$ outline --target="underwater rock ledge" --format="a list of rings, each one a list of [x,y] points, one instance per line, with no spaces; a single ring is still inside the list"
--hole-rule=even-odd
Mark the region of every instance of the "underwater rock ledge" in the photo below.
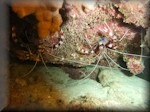
[[[135,111],[136,110],[141,111],[149,109],[149,85],[150,83],[146,81],[135,76],[131,77],[125,75],[119,70],[113,70],[110,73],[110,69],[105,69],[100,72],[98,76],[99,82],[91,79],[87,79],[75,80],[70,78],[69,75],[64,72],[61,68],[57,67],[48,67],[48,69],[42,66],[37,66],[36,70],[28,76],[22,77],[24,72],[28,70],[32,65],[27,64],[23,64],[13,63],[10,70],[11,74],[10,87],[10,107],[17,108],[36,109],[59,110],[57,109],[64,110],[102,110],[131,110]]]
[[[11,55],[15,56],[21,60],[29,60],[37,62],[42,62],[45,66],[45,63],[62,64],[60,65],[66,64],[71,65],[77,67],[85,66],[94,64],[96,66],[103,66],[115,68],[117,67],[121,69],[130,71],[134,75],[141,73],[144,69],[143,58],[147,58],[149,56],[144,56],[143,51],[148,46],[144,42],[145,34],[146,36],[146,31],[149,26],[148,20],[149,18],[148,7],[149,9],[149,1],[145,0],[141,2],[141,0],[134,2],[134,0],[129,1],[123,0],[114,0],[116,1],[106,0],[82,1],[78,0],[77,3],[70,0],[58,2],[59,7],[53,6],[54,4],[50,2],[43,2],[41,7],[39,2],[33,3],[33,7],[31,3],[30,10],[26,10],[28,2],[25,6],[20,8],[12,6],[12,12],[15,16],[11,20],[12,33],[12,37],[10,37],[10,49]],[[125,62],[127,67],[123,68],[118,60],[121,57],[124,63]],[[25,15],[21,16],[17,16],[21,14],[23,9]]]

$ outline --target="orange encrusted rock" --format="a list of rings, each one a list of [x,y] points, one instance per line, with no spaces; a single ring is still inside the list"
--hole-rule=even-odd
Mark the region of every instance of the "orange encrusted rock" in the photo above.
[[[38,34],[40,39],[45,39],[48,34],[49,36],[50,31],[49,33],[49,30],[45,30],[41,29],[39,31],[38,29]]]
[[[12,3],[12,8],[15,13],[17,13],[20,18],[22,18],[35,12],[38,7],[39,7],[39,3],[35,1],[34,2],[24,1],[19,1]]]
[[[50,30],[49,32],[51,26],[51,22],[47,21],[48,22],[42,21],[38,23],[37,27],[39,38],[42,39],[46,38],[46,36],[50,34]]]
[[[51,34],[54,34],[55,32],[60,30],[60,27],[62,23],[62,19],[60,15],[57,15],[52,18],[51,29],[50,30]]]
[[[20,18],[22,18],[30,14],[35,12],[36,8],[35,7],[31,7],[27,6],[28,7],[24,6],[25,7],[14,6],[13,8],[14,12],[16,12]]]
[[[38,21],[51,21],[52,17],[52,15],[51,11],[50,11],[46,9],[41,8],[37,9],[37,10],[35,14],[36,17]]]
[[[58,11],[60,7],[59,8],[54,5],[54,3],[48,2],[38,3],[40,2],[31,2],[31,5],[30,2],[17,2],[12,4],[12,10],[16,13],[17,13],[20,18],[22,18],[28,15],[33,14],[34,14],[37,20],[38,20],[37,29],[39,38],[42,39],[46,38],[47,36],[51,34],[51,35],[55,33],[55,32],[60,30],[60,25],[62,24],[62,20],[61,16]]]
[[[49,30],[51,26],[51,21],[40,21],[37,26],[38,29],[44,29],[44,30],[48,29]]]

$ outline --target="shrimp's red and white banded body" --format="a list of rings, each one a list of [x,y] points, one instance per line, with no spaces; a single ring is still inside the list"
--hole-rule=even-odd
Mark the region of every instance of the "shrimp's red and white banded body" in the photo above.
[[[115,45],[116,44],[112,42],[107,39],[108,38],[102,37],[99,41],[99,49],[103,49],[105,47],[112,49],[116,49],[118,47]]]
[[[115,45],[116,44],[110,41],[105,37],[101,37],[98,43],[98,50],[103,50],[105,48],[115,49],[118,47]],[[97,47],[93,47],[89,49],[87,48],[80,48],[79,46],[78,51],[82,54],[86,54],[84,55],[92,54],[96,52]]]
[[[105,21],[105,24],[102,24],[99,28],[100,33],[105,37],[107,37],[113,41],[114,42],[116,42],[118,38],[117,37],[112,30]]]
[[[54,49],[59,47],[59,46],[63,44],[64,39],[64,35],[62,31],[59,33],[59,42],[57,44],[53,45],[53,47]]]
[[[92,49],[84,48],[80,48],[79,46],[78,51],[81,55],[82,54],[88,55],[89,54],[93,54],[94,52],[94,50]]]
[[[18,41],[18,40],[16,36],[16,27],[14,25],[12,28],[12,39],[16,44]]]
[[[54,32],[56,33],[52,36],[48,36],[47,40],[50,45],[51,43],[51,48],[55,49],[59,47],[59,46],[63,44],[65,37],[64,39],[64,34],[62,30],[59,31],[61,32]]]
[[[114,50],[118,48],[118,46],[117,46],[120,41],[122,41],[128,32],[130,30],[126,30],[126,31],[123,35],[122,37],[117,37],[113,31],[110,27],[112,27],[116,26],[118,24],[112,23],[110,23],[110,26],[106,23],[108,22],[104,22],[104,24],[102,24],[96,28],[98,34],[100,34],[101,38],[100,36],[100,41],[99,39],[97,46],[99,47],[94,48],[96,47],[90,47],[90,49],[85,48],[83,47],[84,48],[79,48],[78,51],[82,54],[87,54],[96,53],[98,49],[99,50],[103,50],[105,48],[113,49]],[[86,41],[88,42],[87,39]],[[92,46],[91,44],[90,46]]]

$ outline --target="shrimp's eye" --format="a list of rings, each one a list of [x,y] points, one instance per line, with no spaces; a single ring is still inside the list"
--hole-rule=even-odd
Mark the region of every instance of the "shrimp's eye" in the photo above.
[[[102,36],[101,40],[105,40],[104,36],[103,38]]]
[[[110,41],[106,38],[102,37],[99,41],[99,45],[102,45],[103,43],[104,46]]]
[[[103,38],[102,36],[99,41],[100,42],[105,40],[104,36]]]

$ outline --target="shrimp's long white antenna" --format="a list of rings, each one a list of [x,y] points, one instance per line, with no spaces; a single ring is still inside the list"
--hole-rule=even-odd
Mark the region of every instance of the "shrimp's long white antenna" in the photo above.
[[[118,64],[111,58],[105,53],[106,56],[117,66],[123,70],[130,71],[127,69],[122,67]]]
[[[107,55],[105,55],[107,53],[104,53],[104,58],[105,58],[108,64],[110,69],[111,69],[111,74],[112,72],[112,67],[111,67],[109,62],[107,58]]]
[[[81,80],[83,80],[87,78],[94,72],[97,67],[99,62],[100,62],[101,56],[104,54],[100,55],[98,60],[92,71],[85,77]]]
[[[123,36],[121,37],[119,41],[122,41],[130,29],[127,29]]]
[[[64,59],[63,61],[68,61],[80,64],[84,64],[87,65],[87,63],[85,63],[82,61],[76,61],[68,59]],[[57,56],[56,56],[49,53],[47,54],[55,58],[60,59],[62,58]]]
[[[70,62],[78,63],[78,64],[85,64],[85,65],[88,65],[88,63],[84,63],[83,61],[75,61],[76,60],[64,59],[63,61],[69,61]],[[58,57],[58,56],[52,55],[52,54],[48,53],[48,55],[49,55],[55,58],[54,58],[61,59],[61,57]],[[99,64],[98,67],[101,67],[101,68],[110,68],[106,66],[100,66]],[[95,66],[96,64],[90,64],[91,66]],[[112,68],[112,69],[118,69],[118,68]],[[89,60],[92,60],[93,58]],[[94,57],[95,58],[95,57]]]
[[[140,57],[141,55],[128,53],[122,52],[108,48],[107,47],[108,50],[121,54],[133,56],[136,56]],[[142,55],[142,57],[146,58],[150,58],[150,56],[144,56]]]
[[[81,80],[88,78],[95,70],[96,69],[101,58],[100,56],[97,62],[95,66],[94,64],[94,67],[92,71],[85,77],[82,79]],[[73,60],[65,59],[64,60],[77,63],[80,64],[85,64],[79,61],[78,62]],[[49,55],[59,59],[61,59],[61,58],[56,56],[49,53],[48,52]]]
[[[141,56],[140,59],[142,63],[143,50],[144,48],[144,43],[142,31],[141,29],[141,46],[140,44],[141,50]]]
[[[105,19],[104,22],[110,31],[113,32],[112,30],[108,25]]]

